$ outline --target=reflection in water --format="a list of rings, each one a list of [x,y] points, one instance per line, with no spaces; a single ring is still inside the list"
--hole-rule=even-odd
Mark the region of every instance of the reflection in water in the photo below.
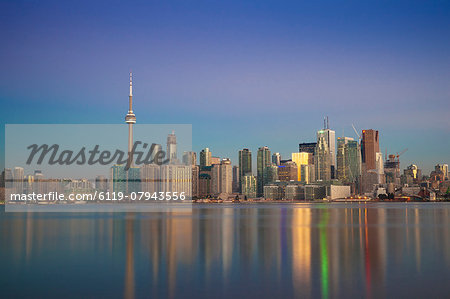
[[[362,297],[399,296],[408,288],[408,293],[418,296],[440,296],[448,293],[446,279],[450,274],[450,204],[291,204],[235,205],[196,205],[190,213],[69,214],[39,213],[18,214],[0,212],[0,257],[4,279],[2,288],[7,295],[79,297],[85,295],[133,298],[144,297],[228,297],[242,295],[264,297],[282,296],[301,297]],[[31,282],[24,288],[22,284],[24,280]]]
[[[134,294],[135,289],[134,270],[134,219],[130,215],[126,220],[126,255],[125,278],[125,287],[124,298],[130,299],[134,298],[135,292]]]

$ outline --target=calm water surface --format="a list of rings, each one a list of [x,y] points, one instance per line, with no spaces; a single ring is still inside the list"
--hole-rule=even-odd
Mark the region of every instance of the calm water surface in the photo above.
[[[450,291],[450,203],[394,203],[340,204],[266,204],[194,205],[192,212],[174,214],[164,213],[78,213],[4,213],[4,207],[0,207],[0,282],[2,297],[54,297],[60,298],[83,297],[135,298],[150,297],[193,297],[197,298],[238,297],[278,298],[285,297],[367,297],[448,298]]]

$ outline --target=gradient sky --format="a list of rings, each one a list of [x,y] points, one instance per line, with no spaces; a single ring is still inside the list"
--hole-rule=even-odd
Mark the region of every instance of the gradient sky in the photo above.
[[[314,142],[316,131],[322,128],[324,115],[329,115],[331,128],[336,130],[336,135],[355,137],[351,123],[360,130],[372,128],[380,131],[381,150],[393,153],[409,148],[401,158],[402,169],[413,162],[428,173],[436,163],[450,163],[450,2],[442,1],[259,1],[145,1],[85,1],[0,1],[0,46],[1,155],[4,153],[4,123],[124,123],[128,98],[128,72],[132,69],[134,76],[134,109],[139,123],[189,123],[193,125],[193,148],[197,151],[209,146],[214,156],[229,157],[237,164],[237,150],[248,146],[255,154],[258,147],[266,145],[274,152],[279,152],[285,157],[298,150],[298,142]]]

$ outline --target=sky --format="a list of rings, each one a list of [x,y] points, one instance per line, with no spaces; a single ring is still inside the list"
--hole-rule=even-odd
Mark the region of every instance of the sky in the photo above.
[[[450,163],[450,2],[443,1],[135,1],[0,1],[0,100],[1,104],[0,155],[4,155],[4,125],[48,123],[122,124],[127,111],[129,70],[133,72],[134,108],[138,124],[192,124],[193,148],[197,152],[208,146],[215,157],[228,157],[237,165],[238,149],[251,148],[255,160],[258,147],[265,146],[287,158],[298,149],[298,142],[315,142],[316,131],[322,129],[324,116],[328,116],[337,136],[357,137],[352,128],[380,130],[381,152],[395,153],[408,149],[401,157],[402,169],[413,162],[427,174],[438,163]]]

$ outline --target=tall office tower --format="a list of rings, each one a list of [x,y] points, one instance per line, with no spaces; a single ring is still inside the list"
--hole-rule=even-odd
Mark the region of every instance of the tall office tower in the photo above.
[[[345,156],[346,162],[348,166],[348,177],[350,182],[358,184],[360,179],[361,173],[361,153],[360,146],[358,142],[353,140],[348,140],[346,145],[345,148]]]
[[[152,193],[156,192],[160,192],[160,183],[161,179],[160,172],[160,165],[154,164],[145,164],[140,168],[141,184],[141,191],[144,192],[148,192]]]
[[[221,193],[225,193],[230,194],[232,193],[232,168],[230,159],[223,159],[220,164],[214,164],[212,167],[212,193],[217,195]]]
[[[335,179],[336,163],[336,149],[335,144],[336,140],[335,135],[335,131],[329,129],[328,117],[326,117],[324,121],[324,129],[317,132],[317,140],[319,141],[320,136],[322,136],[325,138],[328,149],[328,152],[330,156],[330,167],[331,179]]]
[[[302,181],[301,172],[301,165],[305,165],[312,164],[314,163],[311,163],[311,158],[314,156],[310,153],[306,152],[300,152],[298,153],[292,153],[292,161],[296,163],[298,172],[297,181]]]
[[[376,169],[376,152],[380,152],[379,139],[379,132],[375,130],[370,129],[362,131],[361,152],[362,163],[364,163],[366,170],[372,170]]]
[[[240,183],[240,176],[239,167],[237,166],[233,166],[233,180],[232,187],[233,193],[239,193]]]
[[[106,177],[102,175],[100,175],[96,177],[95,182],[95,189],[104,192],[106,192],[108,187],[107,184],[108,181]]]
[[[272,154],[272,163],[277,166],[279,166],[281,162],[281,157],[280,153],[276,153]]]
[[[272,173],[270,169],[268,168],[272,165],[271,162],[271,154],[270,149],[266,146],[258,148],[257,159],[257,195],[258,197],[263,196],[264,192],[264,186],[270,182]]]
[[[380,151],[379,140],[379,132],[375,130],[370,129],[362,131],[361,149],[362,171],[362,191],[366,193],[374,191],[374,186],[377,185],[382,184],[384,179],[384,173],[383,166],[382,155]]]
[[[287,160],[289,161],[285,161],[278,166],[278,180],[285,182],[293,181],[297,181],[298,179],[298,168],[297,164],[293,161]]]
[[[132,103],[132,74],[130,71],[129,95],[129,109],[127,114],[125,118],[125,120],[128,125],[129,130],[128,131],[128,150],[129,154],[132,150],[133,146],[133,126],[136,122],[136,117],[134,113],[133,114]],[[129,157],[129,158],[133,160],[133,157]]]
[[[256,198],[257,194],[257,182],[256,177],[250,174],[249,174],[242,177],[242,192],[241,192],[245,197],[249,199],[252,198]]]
[[[172,133],[168,135],[167,140],[167,156],[169,160],[169,162],[174,163],[177,161],[177,147],[176,136],[173,130]]]
[[[331,156],[329,152],[329,147],[327,142],[328,138],[326,133],[325,135],[323,131],[318,131],[318,140],[316,148],[314,158],[315,156],[315,181],[327,181],[331,180]]]
[[[204,167],[211,166],[211,161],[212,155],[209,149],[210,148],[204,148],[200,153],[200,168]]]
[[[13,171],[13,188],[15,193],[23,193],[24,189],[24,169],[21,167],[15,167]]]
[[[188,165],[193,165],[191,166],[197,165],[197,157],[196,152],[190,151],[188,151],[183,153],[183,164]]]
[[[442,172],[443,174],[444,180],[448,180],[449,178],[449,169],[448,164],[437,164],[435,167],[435,171],[438,172]]]
[[[199,166],[197,165],[193,165],[191,166],[192,170],[192,197],[193,197],[197,198],[199,195]]]
[[[161,188],[161,192],[168,192],[172,193],[176,192],[179,194],[184,193],[185,199],[191,199],[192,193],[192,171],[191,166],[170,164],[166,164],[160,166]]]
[[[338,137],[337,139],[337,143],[336,166],[336,178],[342,182],[346,182],[345,183],[349,182],[349,174],[350,172],[349,163],[347,159],[347,145],[349,141],[353,141],[353,138],[345,137]]]
[[[242,187],[241,189],[242,184],[242,180],[243,176],[252,174],[252,155],[251,151],[247,148],[245,148],[239,151],[239,179],[240,185],[239,189],[241,193],[242,191]]]

